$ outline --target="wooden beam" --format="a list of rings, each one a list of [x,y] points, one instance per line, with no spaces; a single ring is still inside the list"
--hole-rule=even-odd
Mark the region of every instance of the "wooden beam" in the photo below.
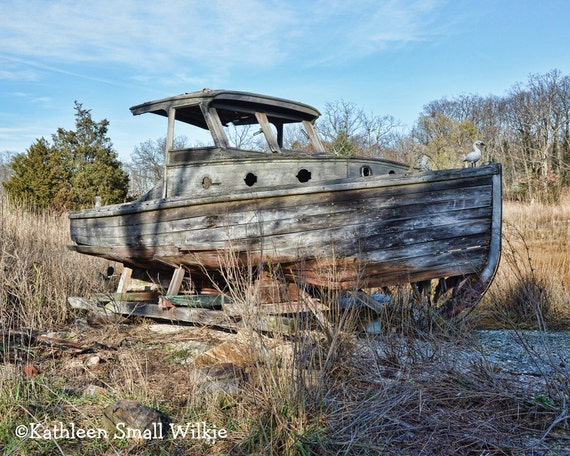
[[[325,151],[321,141],[315,130],[314,126],[311,122],[304,120],[303,124],[311,142],[317,153],[324,153]]]
[[[139,303],[119,301],[113,303],[109,303],[106,308],[122,315],[131,315],[162,319],[172,321],[181,321],[204,325],[217,326],[232,329],[237,329],[237,324],[231,320],[223,312],[212,310],[183,307],[161,308],[156,304],[148,303]]]
[[[256,112],[255,114],[258,121],[261,127],[267,141],[271,151],[275,153],[281,152],[279,145],[278,140],[274,132],[271,128],[267,115],[264,113]]]
[[[173,146],[174,134],[175,112],[175,108],[170,107],[168,114],[168,123],[166,143],[165,148],[163,181],[162,198],[167,198],[168,189],[168,168],[170,161],[170,153]]]
[[[167,296],[174,296],[178,295],[185,273],[183,266],[179,266],[175,271],[172,278],[167,291]]]
[[[124,268],[121,274],[121,275],[117,289],[117,293],[122,294],[127,292],[129,287],[133,270],[131,268],[125,267]]]
[[[205,120],[212,135],[215,145],[222,148],[227,149],[229,146],[229,142],[224,130],[220,119],[218,113],[216,109],[212,107],[208,108],[202,105],[201,104],[201,109]]]

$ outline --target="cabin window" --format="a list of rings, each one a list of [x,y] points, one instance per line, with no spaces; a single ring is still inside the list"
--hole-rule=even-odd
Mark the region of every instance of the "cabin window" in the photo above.
[[[372,175],[373,173],[371,168],[367,165],[363,165],[360,169],[360,175],[363,177],[368,177]]]
[[[311,172],[306,169],[301,169],[296,176],[299,182],[303,183],[307,182],[311,179],[312,175]]]
[[[391,175],[395,174],[395,171],[394,170],[390,170],[388,174]]]
[[[250,172],[249,172],[244,179],[245,182],[247,186],[252,187],[257,181],[257,176],[254,174]]]

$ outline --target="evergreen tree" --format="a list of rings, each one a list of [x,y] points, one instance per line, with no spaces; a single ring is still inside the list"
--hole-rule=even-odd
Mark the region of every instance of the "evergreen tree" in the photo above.
[[[94,206],[95,196],[101,196],[103,204],[119,203],[125,200],[128,188],[128,175],[123,169],[110,140],[107,136],[109,122],[105,119],[97,123],[92,120],[90,110],[83,109],[82,104],[75,101],[76,130],[58,129],[56,134],[52,135],[53,145],[43,138],[35,142],[28,150],[26,154],[19,154],[14,157],[11,163],[14,174],[4,185],[10,197],[17,199],[24,199],[40,207],[51,206],[59,210],[71,210]]]
[[[28,150],[27,154],[17,154],[12,158],[11,167],[14,174],[4,184],[5,189],[11,197],[31,203],[39,207],[46,207],[51,205],[55,196],[65,182],[61,159],[57,152],[49,144],[47,140],[40,138]]]

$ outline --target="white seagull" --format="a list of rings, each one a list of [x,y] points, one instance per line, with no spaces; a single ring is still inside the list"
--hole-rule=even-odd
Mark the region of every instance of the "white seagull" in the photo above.
[[[482,153],[479,147],[477,146],[484,146],[486,145],[482,141],[478,140],[473,143],[473,150],[465,156],[464,160],[463,161],[471,164],[471,167],[474,167],[476,162],[481,159],[482,155]]]

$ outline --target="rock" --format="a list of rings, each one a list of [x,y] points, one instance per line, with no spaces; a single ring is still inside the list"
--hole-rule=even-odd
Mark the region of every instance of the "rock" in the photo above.
[[[193,383],[203,392],[212,394],[214,397],[225,396],[237,396],[240,391],[240,383],[245,374],[245,370],[231,363],[222,363],[209,367],[195,369],[193,373]]]
[[[164,438],[170,421],[167,416],[150,407],[133,400],[120,400],[110,405],[103,410],[103,414],[102,421],[104,426],[113,436],[113,438],[127,438],[137,440],[145,440],[160,439]]]
[[[87,359],[86,364],[89,367],[93,367],[99,365],[101,361],[101,359],[100,357],[95,355],[96,356],[92,356]]]
[[[85,395],[94,396],[98,396],[102,395],[107,394],[107,390],[104,388],[96,385],[90,384],[85,387],[83,391]]]
[[[66,395],[71,396],[77,397],[81,395],[83,393],[82,392],[81,388],[66,385],[62,387],[62,393]]]
[[[167,344],[172,348],[172,352],[170,359],[177,364],[191,364],[198,355],[212,348],[212,344],[202,341],[188,340],[190,341],[178,342],[174,342]]]
[[[253,364],[258,358],[254,352],[251,344],[249,344],[237,341],[226,341],[200,354],[195,358],[194,363],[196,367],[210,367],[219,364],[230,363],[236,366],[247,366]]]
[[[242,369],[237,368],[233,363],[221,363],[205,369],[203,369],[204,374],[208,377],[212,379],[220,380],[234,377],[242,375]]]
[[[81,371],[84,367],[84,362],[80,359],[79,359],[74,358],[69,360],[65,360],[63,365],[66,370],[77,370],[81,369]]]
[[[150,324],[145,327],[146,330],[159,334],[164,334],[168,335],[173,334],[177,334],[184,331],[184,327],[179,325],[159,324]]]

